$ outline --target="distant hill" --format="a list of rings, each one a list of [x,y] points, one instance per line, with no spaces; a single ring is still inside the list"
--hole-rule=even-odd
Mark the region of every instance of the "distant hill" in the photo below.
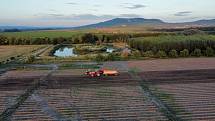
[[[187,23],[194,24],[205,26],[215,26],[215,19],[210,19],[212,20],[200,20],[192,22],[189,22]]]
[[[60,28],[54,27],[40,27],[26,26],[0,26],[0,32],[15,32],[28,31],[43,30],[53,30],[61,28],[59,27]]]
[[[70,29],[74,29],[72,30],[79,29],[91,29],[100,28],[117,27],[135,26],[144,25],[159,26],[163,26],[173,27],[173,28],[177,26],[177,27],[186,26],[192,27],[193,26],[204,26],[208,27],[213,26],[215,27],[215,19],[207,20],[200,20],[191,22],[179,23],[168,23],[163,21],[159,19],[153,19],[135,18],[116,18],[111,20],[110,20],[94,24],[87,25],[83,26],[75,27],[39,27],[21,26],[0,26],[0,32],[4,32],[22,31],[26,31],[43,30],[55,30]]]
[[[152,19],[136,18],[114,18],[116,19],[109,20],[107,21],[94,24],[87,25],[85,26],[75,27],[75,29],[79,29],[92,28],[102,28],[106,27],[121,26],[136,25],[140,25],[138,24],[145,25],[151,25],[160,24],[164,24],[166,23],[161,20],[157,19]]]
[[[110,20],[94,24],[87,25],[85,26],[75,27],[72,29],[79,29],[96,28],[104,28],[108,27],[123,26],[127,26],[144,25],[149,25],[156,26],[160,25],[165,26],[170,26],[176,27],[173,25],[180,26],[187,26],[185,25],[194,26],[215,26],[215,19],[207,20],[200,20],[191,22],[177,23],[168,23],[163,21],[159,19],[152,19],[136,18],[117,18]]]

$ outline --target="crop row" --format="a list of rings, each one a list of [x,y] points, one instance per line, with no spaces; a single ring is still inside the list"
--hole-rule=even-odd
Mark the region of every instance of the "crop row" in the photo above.
[[[155,95],[159,97],[172,111],[173,113],[184,120],[202,121],[209,120],[215,120],[215,111],[214,113],[215,107],[214,109],[215,103],[215,97],[214,95],[215,91],[215,87],[214,78],[215,80],[214,70],[199,70],[197,71],[187,71],[165,72],[161,72],[145,73],[144,77],[145,76],[148,80],[148,82],[151,86],[151,89]]]
[[[47,82],[50,85],[42,85],[40,89],[34,92],[16,111],[12,116],[11,120],[21,121],[34,120],[40,121],[49,120],[81,120],[85,121],[108,120],[130,120],[134,121],[137,120],[144,121],[148,120],[152,121],[163,120],[167,120],[152,102],[148,101],[144,95],[140,86],[137,81],[131,79],[128,74],[123,74],[118,77],[105,77],[101,79],[97,78],[79,77],[59,77],[49,79]],[[6,96],[1,95],[2,100],[0,104],[8,103],[2,98]],[[10,96],[18,91],[8,91]],[[24,84],[23,89],[29,86]],[[10,90],[14,90],[16,89],[11,87]],[[13,80],[13,83],[16,83],[16,80]],[[17,81],[21,81],[18,78]],[[6,108],[2,108],[3,111]],[[24,82],[27,84],[29,82]]]

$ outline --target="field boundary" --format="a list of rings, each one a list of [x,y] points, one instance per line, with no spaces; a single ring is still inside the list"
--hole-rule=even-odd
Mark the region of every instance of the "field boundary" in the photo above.
[[[11,116],[15,113],[18,108],[31,96],[35,91],[36,90],[44,83],[45,83],[47,78],[48,78],[58,69],[57,65],[53,65],[52,70],[44,77],[42,77],[38,80],[36,80],[34,81],[32,86],[27,89],[26,90],[24,93],[17,98],[15,104],[12,105],[3,111],[0,115],[0,121],[10,121]]]
[[[176,116],[171,109],[158,98],[154,95],[147,85],[142,78],[137,75],[137,72],[133,71],[131,71],[128,73],[132,76],[131,77],[139,81],[140,83],[141,88],[143,89],[143,92],[147,99],[148,99],[159,108],[160,112],[164,114],[168,120],[173,121],[184,121],[181,118]]]

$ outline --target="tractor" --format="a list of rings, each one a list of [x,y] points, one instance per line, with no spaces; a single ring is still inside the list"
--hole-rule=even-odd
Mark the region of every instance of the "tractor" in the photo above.
[[[91,77],[95,77],[106,76],[115,76],[119,75],[119,72],[115,70],[111,70],[101,69],[97,71],[88,71],[84,74],[89,76]]]

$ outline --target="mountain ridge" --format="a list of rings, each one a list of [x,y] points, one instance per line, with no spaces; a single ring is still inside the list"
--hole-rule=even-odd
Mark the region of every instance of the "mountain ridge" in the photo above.
[[[152,26],[161,25],[172,25],[176,24],[183,25],[190,25],[209,26],[215,26],[215,19],[203,19],[195,21],[190,22],[172,23],[165,22],[159,19],[154,19],[136,18],[115,18],[110,20],[109,20],[93,24],[86,25],[75,27],[45,27],[27,26],[0,26],[0,31],[3,31],[9,29],[18,29],[22,31],[42,30],[52,30],[69,29],[74,29],[72,30],[79,29],[85,29],[102,28],[109,27],[120,26],[124,26],[141,25],[154,25]]]

